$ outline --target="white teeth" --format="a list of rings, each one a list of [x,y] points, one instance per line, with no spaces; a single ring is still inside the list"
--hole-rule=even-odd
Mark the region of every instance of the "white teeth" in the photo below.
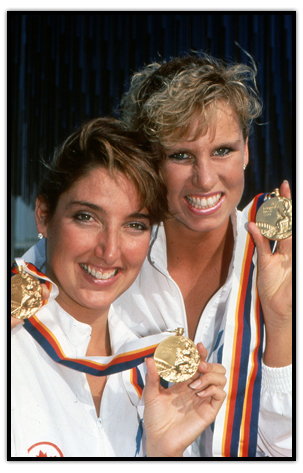
[[[220,193],[216,195],[208,198],[202,197],[204,198],[202,198],[186,196],[187,201],[195,208],[198,209],[204,209],[209,208],[215,205],[220,199],[222,194]]]
[[[118,271],[118,269],[116,269],[109,271],[105,272],[107,271],[100,272],[102,271],[96,271],[93,267],[92,269],[89,265],[83,264],[81,264],[81,266],[86,272],[94,277],[99,280],[106,280],[116,275]]]

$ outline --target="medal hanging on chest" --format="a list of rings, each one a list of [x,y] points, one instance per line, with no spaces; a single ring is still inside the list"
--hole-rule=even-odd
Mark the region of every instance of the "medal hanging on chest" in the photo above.
[[[157,347],[154,354],[154,358],[158,372],[161,378],[169,382],[181,382],[187,380],[195,374],[198,368],[200,361],[200,355],[194,343],[183,335],[184,331],[182,327],[176,330],[176,335],[169,337],[161,342]]]
[[[32,275],[24,271],[23,266],[18,266],[18,273],[11,278],[11,315],[18,319],[27,319],[38,311],[42,306],[42,289],[39,280]]]
[[[271,240],[278,240],[287,238],[292,235],[292,202],[290,199],[280,196],[279,189],[275,189],[275,191],[269,195],[268,199],[260,207],[256,215],[256,223],[262,235]]]

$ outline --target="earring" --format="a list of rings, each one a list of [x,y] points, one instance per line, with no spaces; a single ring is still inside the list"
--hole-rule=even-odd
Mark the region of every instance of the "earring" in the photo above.
[[[243,168],[244,171],[246,169],[246,165],[244,163]]]
[[[38,239],[40,240],[44,238],[43,234],[42,233],[38,233]]]

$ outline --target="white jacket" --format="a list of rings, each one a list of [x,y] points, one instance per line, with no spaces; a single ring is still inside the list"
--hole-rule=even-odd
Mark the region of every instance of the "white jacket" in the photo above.
[[[145,455],[141,447],[142,427],[136,404],[132,402],[128,390],[130,383],[130,370],[109,376],[104,391],[99,415],[97,415],[91,393],[85,374],[61,365],[53,361],[40,345],[36,341],[22,326],[17,326],[12,332],[12,351],[11,355],[12,369],[11,380],[12,406],[12,457],[132,457]],[[38,318],[51,329],[67,356],[72,357],[84,357],[90,340],[91,327],[77,321],[61,308],[56,301],[51,301],[37,313]],[[126,342],[136,341],[137,339],[111,308],[109,315],[109,329],[113,355]]]
[[[162,224],[154,231],[148,256],[139,275],[133,285],[114,304],[115,310],[133,332],[140,336],[161,332],[167,329],[173,330],[177,327],[184,327],[186,336],[188,336],[186,315],[183,297],[177,285],[170,276],[167,269],[166,240],[164,228]],[[270,368],[262,364],[262,384],[259,417],[259,426],[257,446],[257,456],[292,456],[292,425],[291,421],[292,409],[292,366],[281,368]],[[233,257],[230,266],[227,281],[209,301],[202,314],[195,335],[195,343],[202,342],[208,351],[208,361],[215,362],[222,357],[222,344],[224,340],[226,324],[226,318],[229,317],[229,330],[235,328],[230,326],[233,315],[228,312],[235,281],[235,263],[243,257],[239,255],[241,249],[238,240],[247,236],[245,226],[249,206],[243,212],[235,211],[232,217],[235,244]],[[224,423],[222,408],[215,422],[216,430],[216,439],[218,446],[214,446],[213,426],[208,427],[196,443],[191,455],[205,457],[220,456],[220,445],[223,433],[222,428],[218,424],[218,420]],[[227,377],[229,381],[228,354],[224,357],[223,349],[223,364],[227,370]],[[214,346],[222,333],[221,346]]]

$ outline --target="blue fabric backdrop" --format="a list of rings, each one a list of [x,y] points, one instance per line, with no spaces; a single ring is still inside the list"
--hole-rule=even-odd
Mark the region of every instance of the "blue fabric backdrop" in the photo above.
[[[258,86],[264,102],[264,112],[259,125],[255,126],[250,141],[250,163],[246,172],[246,186],[241,207],[258,192],[271,191],[285,179],[291,181],[294,135],[292,131],[293,73],[295,22],[295,12],[240,12],[235,13],[217,12],[213,13],[193,12],[157,12],[148,14],[140,12],[8,12],[8,76],[10,132],[9,139],[9,158],[12,165],[11,184],[13,197],[19,196],[30,205],[34,203],[39,172],[38,161],[41,155],[50,156],[57,145],[84,120],[102,115],[115,114],[122,94],[129,84],[130,73],[147,63],[160,58],[168,58],[194,50],[203,50],[213,55],[234,61],[248,62],[248,58],[235,43],[237,42],[255,58],[259,69]]]

